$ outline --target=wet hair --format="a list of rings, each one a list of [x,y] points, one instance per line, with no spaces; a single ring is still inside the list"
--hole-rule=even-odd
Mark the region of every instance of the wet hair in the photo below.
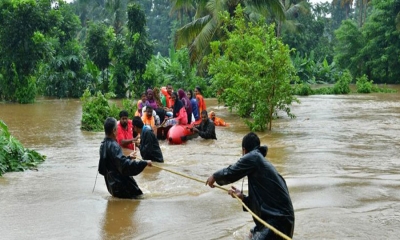
[[[172,92],[172,96],[173,94],[178,101],[179,99],[177,92]]]
[[[146,110],[147,112],[150,108],[152,112],[153,111],[153,107],[149,104],[146,104]]]
[[[201,89],[200,86],[196,86],[195,89],[201,94],[203,94]]]
[[[247,151],[251,151],[259,147],[260,145],[260,140],[258,136],[253,132],[251,132],[247,134],[243,137],[242,144],[242,148],[246,149]]]
[[[132,125],[137,127],[141,129],[143,128],[144,124],[142,120],[139,116],[135,116],[132,121]]]
[[[243,137],[242,144],[242,148],[243,148],[248,152],[252,151],[253,150],[258,149],[263,156],[265,157],[268,151],[268,147],[266,145],[262,146],[260,146],[260,140],[258,136],[253,132],[251,132],[249,133]]]
[[[201,115],[207,115],[208,116],[207,110],[202,110],[201,113]]]
[[[122,117],[128,117],[128,112],[126,110],[121,110],[123,111],[120,111],[119,115],[120,119]]]
[[[106,135],[111,135],[113,133],[114,129],[118,128],[117,127],[117,123],[116,119],[112,117],[109,117],[105,120],[104,125],[104,130]]]

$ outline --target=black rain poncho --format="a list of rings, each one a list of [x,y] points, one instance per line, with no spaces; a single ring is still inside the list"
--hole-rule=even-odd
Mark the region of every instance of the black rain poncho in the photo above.
[[[199,129],[199,133],[198,131],[199,136],[205,139],[214,139],[216,140],[215,126],[212,120],[208,119],[205,123],[202,121],[198,129]]]
[[[145,128],[144,126],[141,134],[140,147],[139,147],[142,158],[146,160],[149,160],[157,162],[164,162],[162,152],[160,148],[159,143],[153,131],[146,126]]]
[[[98,170],[100,174],[104,176],[108,191],[112,196],[120,198],[134,198],[138,196],[143,194],[136,182],[131,176],[135,176],[142,172],[147,165],[147,161],[137,161],[133,160],[129,157],[124,156],[121,148],[115,140],[110,138],[105,137],[101,144],[100,149],[100,155],[99,166]]]
[[[286,235],[292,238],[293,234],[295,220],[293,207],[285,180],[282,177],[271,163],[265,159],[258,149],[247,153],[234,164],[213,174],[214,178],[219,185],[225,185],[236,181],[246,176],[248,177],[249,196],[245,197],[243,201],[249,209],[262,219]],[[255,231],[264,232],[263,237],[255,239],[282,239],[271,231],[270,231],[260,222],[253,218],[256,224]]]

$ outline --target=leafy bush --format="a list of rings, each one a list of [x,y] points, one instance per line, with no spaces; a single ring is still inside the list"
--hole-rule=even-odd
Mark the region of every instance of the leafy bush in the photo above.
[[[371,93],[372,91],[373,80],[368,80],[368,78],[365,74],[361,77],[357,78],[356,82],[357,90],[358,93]]]
[[[24,148],[20,142],[12,136],[9,133],[7,125],[0,119],[0,176],[6,172],[23,171],[27,169],[35,168],[37,165],[45,160],[46,156],[40,154],[36,151]]]
[[[313,90],[312,90],[310,85],[306,83],[300,83],[302,84],[298,84],[294,90],[294,95],[305,96],[311,95],[313,94]]]
[[[82,104],[82,110],[81,129],[91,131],[103,131],[104,120],[108,117],[112,117],[119,118],[119,108],[113,103],[109,103],[109,99],[116,96],[112,93],[108,93],[104,95],[99,92],[97,92],[96,96],[92,96],[89,90],[86,90],[81,98]]]
[[[349,85],[350,84],[352,80],[352,76],[349,70],[347,70],[342,74],[344,75],[340,76],[338,81],[334,84],[333,91],[334,94],[347,94],[351,92]]]

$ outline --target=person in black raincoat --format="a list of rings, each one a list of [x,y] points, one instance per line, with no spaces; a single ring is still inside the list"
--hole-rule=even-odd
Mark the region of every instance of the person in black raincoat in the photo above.
[[[104,122],[105,137],[100,147],[100,157],[98,170],[100,174],[104,176],[107,188],[111,195],[118,198],[135,198],[143,194],[136,182],[131,176],[137,175],[143,171],[146,166],[152,166],[152,161],[138,161],[134,160],[136,157],[136,152],[131,152],[129,156],[124,156],[120,147],[116,140],[117,128],[117,120],[111,117],[106,119],[105,124]]]
[[[270,162],[264,158],[268,150],[267,146],[260,146],[260,140],[255,133],[250,132],[242,139],[242,145],[243,157],[239,159],[236,163],[218,171],[213,174],[207,179],[206,184],[213,188],[216,181],[219,185],[225,185],[236,181],[246,176],[248,177],[248,185],[249,191],[248,196],[243,195],[242,191],[233,187],[228,193],[233,197],[234,194],[241,198],[245,205],[259,217],[289,237],[293,236],[295,220],[294,212],[288,189],[284,179]],[[269,239],[283,239],[254,218],[253,219],[256,225],[251,231],[253,240]]]
[[[205,139],[216,139],[215,126],[212,120],[210,118],[209,120],[208,114],[206,110],[203,110],[201,113],[201,117],[202,121],[199,127],[193,127],[192,130],[194,133],[198,133],[199,136]]]
[[[139,117],[134,117],[132,121],[132,123],[133,127],[136,132],[140,133],[140,143],[138,143],[141,155],[143,159],[150,160],[158,162],[164,162],[162,152],[160,148],[159,143],[155,135],[150,127],[144,125],[143,120]]]

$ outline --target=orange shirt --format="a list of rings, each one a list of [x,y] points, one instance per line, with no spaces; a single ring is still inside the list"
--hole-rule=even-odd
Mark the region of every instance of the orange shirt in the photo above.
[[[174,106],[174,102],[171,97],[171,96],[167,91],[166,87],[162,87],[161,90],[162,94],[165,96],[166,100],[166,107],[171,108],[172,108],[173,104]]]
[[[142,116],[142,120],[144,124],[145,125],[146,125],[150,126],[153,130],[154,131],[156,127],[155,124],[155,120],[154,116],[152,116],[149,118],[146,113]]]
[[[212,120],[213,120],[215,126],[227,126],[227,124],[223,119],[216,117],[215,116],[214,120],[210,118]]]
[[[201,116],[201,112],[204,110],[206,110],[206,106],[203,96],[199,94],[198,95],[197,93],[196,98],[198,105],[199,112],[199,116]]]

